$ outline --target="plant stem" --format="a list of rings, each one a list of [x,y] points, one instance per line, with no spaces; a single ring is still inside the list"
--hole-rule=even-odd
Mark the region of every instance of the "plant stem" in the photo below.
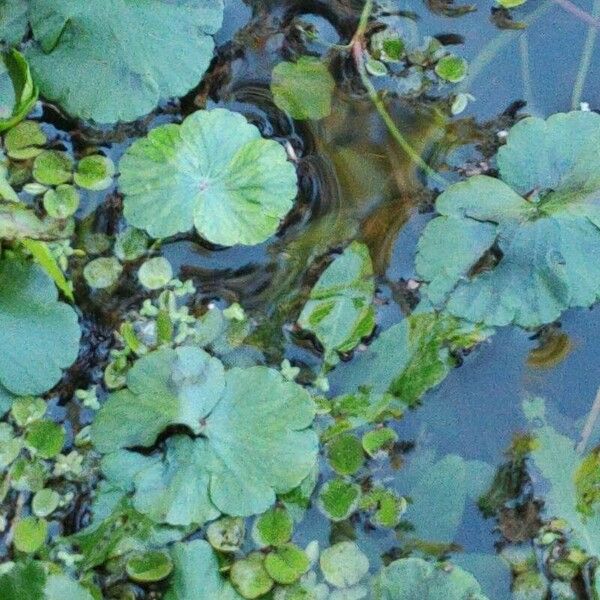
[[[594,26],[593,24],[589,24],[587,33],[574,87],[572,96],[571,105],[573,109],[578,109],[580,105],[584,88],[592,58],[596,39],[598,31],[598,26]],[[600,0],[594,0],[592,14],[594,18],[600,16]]]
[[[410,159],[424,171],[430,178],[443,187],[447,186],[448,182],[425,162],[418,152],[414,149],[397,127],[375,87],[374,87],[366,70],[364,58],[364,37],[374,4],[374,0],[366,0],[360,19],[359,24],[350,44],[353,57],[357,71],[370,99],[384,122],[390,134]]]
[[[519,46],[521,61],[521,68],[525,100],[530,108],[533,108],[534,104],[533,93],[533,88],[531,79],[531,75],[529,57],[529,52],[528,37],[525,31],[519,38]]]
[[[595,15],[593,16],[580,8],[571,2],[571,0],[553,0],[553,2],[577,18],[585,22],[591,26],[595,28],[600,28],[600,21]]]
[[[590,437],[592,434],[596,423],[600,415],[600,388],[598,388],[595,399],[589,413],[582,431],[581,441],[579,443],[576,448],[577,452],[581,454],[585,449]]]
[[[469,73],[467,77],[459,86],[459,91],[464,91],[470,87],[472,83],[491,62],[499,52],[519,37],[524,34],[523,30],[512,30],[510,31],[501,31],[487,44],[483,48],[469,66]],[[552,1],[547,0],[522,20],[528,26],[534,23],[554,5]]]

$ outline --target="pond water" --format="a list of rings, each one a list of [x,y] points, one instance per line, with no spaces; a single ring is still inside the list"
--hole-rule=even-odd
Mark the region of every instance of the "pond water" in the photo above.
[[[311,343],[297,338],[291,328],[327,260],[354,240],[364,241],[369,248],[376,275],[377,333],[404,319],[414,299],[407,284],[417,278],[414,265],[417,241],[433,214],[432,206],[440,185],[426,176],[397,145],[351,69],[342,59],[335,63],[336,87],[331,115],[319,121],[293,121],[274,105],[269,89],[272,67],[299,50],[289,25],[299,18],[317,27],[321,40],[329,44],[344,43],[351,37],[363,5],[359,0],[225,0],[224,26],[216,36],[216,59],[203,85],[176,104],[167,104],[133,128],[122,127],[118,132],[78,130],[78,123],[61,118],[47,105],[42,118],[48,131],[69,131],[82,145],[91,138],[116,161],[133,141],[161,122],[177,122],[200,106],[229,108],[243,113],[264,135],[284,143],[296,161],[300,178],[300,196],[277,235],[257,246],[222,248],[200,241],[196,235],[180,235],[165,242],[160,249],[180,279],[192,279],[197,288],[197,303],[240,303],[257,323],[256,335],[272,365],[287,357],[306,371],[318,370],[320,356]],[[505,543],[495,518],[485,518],[477,507],[478,497],[486,491],[514,436],[528,429],[521,402],[530,395],[545,397],[548,420],[559,430],[578,440],[600,384],[600,308],[569,310],[543,333],[560,348],[545,359],[534,352],[541,344],[539,336],[516,327],[504,327],[461,359],[463,363],[393,425],[405,449],[402,466],[374,461],[370,475],[401,494],[414,494],[406,516],[420,538],[455,545],[450,557],[475,575],[491,600],[510,598],[512,579],[506,564],[498,558],[498,549]],[[386,107],[412,145],[451,182],[461,178],[465,164],[477,169],[494,154],[498,131],[512,127],[518,113],[544,117],[588,103],[592,109],[600,109],[600,44],[591,52],[589,71],[582,86],[577,83],[582,55],[594,36],[583,21],[552,0],[529,0],[516,16],[527,23],[526,29],[502,30],[491,22],[489,2],[478,0],[477,10],[458,17],[442,16],[427,7],[445,2],[389,2],[417,15],[418,34],[453,41],[453,51],[469,60],[470,73],[458,87],[474,96],[463,113],[449,119],[436,109],[436,97],[406,101],[390,96]],[[79,286],[89,324],[86,352],[105,362],[110,331],[140,298],[126,283],[112,299]],[[401,530],[373,530],[357,519],[348,524],[375,571],[404,544]],[[324,545],[351,535],[312,508],[293,537],[300,545],[316,538]],[[105,200],[113,191],[86,194],[77,217],[97,231],[113,233],[118,226]],[[337,366],[330,377],[332,395],[341,390],[354,365],[352,359]],[[59,402],[54,408],[57,418],[72,418],[75,432],[89,420],[89,415],[71,415]],[[598,12],[598,1],[574,0],[575,5],[590,14]],[[450,461],[463,458],[456,470],[435,471],[442,461]],[[70,527],[75,528],[88,508],[84,500]],[[309,50],[323,55],[328,49],[315,42]],[[600,429],[595,428],[588,446],[600,441]],[[322,477],[330,476],[326,460],[322,459]],[[385,77],[376,83],[382,90],[388,83]],[[424,472],[432,473],[426,486],[423,482]],[[441,88],[438,102],[450,91]],[[99,369],[89,379],[102,377]]]

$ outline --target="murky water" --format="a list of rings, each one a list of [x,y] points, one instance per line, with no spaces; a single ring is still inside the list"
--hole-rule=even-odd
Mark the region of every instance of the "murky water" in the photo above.
[[[356,238],[368,243],[378,277],[378,326],[382,329],[402,319],[409,301],[401,282],[414,276],[415,243],[431,215],[432,189],[390,137],[379,116],[342,63],[338,65],[333,115],[314,124],[294,123],[273,106],[269,90],[271,68],[291,51],[282,32],[296,14],[316,25],[326,41],[333,44],[350,36],[361,4],[350,0],[302,1],[226,0],[225,26],[217,36],[218,58],[207,83],[183,101],[184,115],[201,105],[228,107],[242,112],[266,134],[289,145],[297,157],[301,191],[296,207],[276,237],[259,246],[222,249],[199,243],[192,234],[164,244],[162,251],[182,278],[193,278],[202,299],[238,301],[259,321],[259,334],[274,362],[286,355],[313,366],[319,360],[308,348],[294,345],[281,335],[283,325],[294,322],[327,255]],[[401,470],[375,465],[375,476],[386,481],[401,494],[413,488],[420,472],[447,455],[459,455],[468,461],[471,486],[464,507],[454,510],[450,493],[421,498],[407,514],[421,535],[434,531],[439,541],[455,542],[463,549],[453,557],[476,574],[493,600],[509,597],[510,575],[496,557],[496,522],[484,519],[475,505],[481,483],[501,464],[514,433],[526,428],[520,405],[525,394],[540,394],[547,399],[548,412],[562,429],[577,438],[600,381],[600,309],[568,311],[561,320],[561,331],[569,337],[570,349],[557,363],[541,368],[528,365],[528,356],[539,343],[523,330],[504,328],[469,355],[422,404],[395,425],[401,439],[414,445]],[[456,50],[471,63],[471,76],[462,86],[477,98],[465,112],[451,122],[436,114],[434,101],[421,105],[397,101],[389,105],[393,116],[414,146],[446,169],[449,180],[454,166],[487,158],[476,147],[492,140],[498,127],[511,125],[511,116],[499,117],[518,101],[528,102],[523,112],[543,116],[570,109],[573,100],[588,102],[592,108],[600,108],[600,59],[597,51],[580,98],[572,96],[588,27],[549,0],[532,0],[519,16],[531,22],[526,31],[500,31],[489,20],[490,2],[480,0],[481,10],[456,19],[433,14],[420,2],[402,3],[418,14],[420,35],[453,34],[464,41]],[[377,568],[380,558],[399,542],[394,532],[365,532],[358,525],[356,532]],[[80,218],[90,217],[94,230],[112,233],[116,226],[106,205],[92,218],[106,194],[90,194],[83,199]],[[298,542],[316,539],[326,542],[338,534],[315,509],[297,530]],[[134,132],[125,131],[121,140],[103,140],[102,147],[117,159],[132,139],[157,122],[180,119],[181,115],[169,108]],[[122,288],[119,301],[110,306],[113,317],[136,301]],[[340,365],[331,381],[341,381],[352,362]],[[59,128],[68,129],[73,125],[47,115]],[[89,301],[105,307],[106,298],[100,297]],[[576,3],[591,12],[591,0]]]

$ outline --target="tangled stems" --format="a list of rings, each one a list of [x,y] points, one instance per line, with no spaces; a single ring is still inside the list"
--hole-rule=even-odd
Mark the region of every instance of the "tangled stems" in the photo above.
[[[357,29],[350,43],[350,47],[356,68],[362,83],[366,90],[369,97],[385,124],[390,134],[412,161],[417,165],[433,180],[439,185],[446,187],[448,182],[425,162],[421,156],[415,150],[397,127],[380,96],[372,83],[366,70],[364,56],[365,34],[374,4],[374,0],[366,0]]]

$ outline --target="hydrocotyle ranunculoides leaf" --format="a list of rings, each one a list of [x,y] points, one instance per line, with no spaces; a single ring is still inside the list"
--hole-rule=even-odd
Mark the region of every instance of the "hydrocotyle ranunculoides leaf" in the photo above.
[[[371,333],[375,325],[374,310],[372,303],[375,289],[373,277],[373,267],[367,246],[355,241],[327,267],[311,291],[310,296],[297,322],[303,329],[313,332],[325,349],[326,359],[334,352],[346,352],[352,350],[362,339]]]
[[[212,548],[206,541],[199,539],[186,543],[175,543],[171,550],[174,567],[171,585],[165,596],[165,600],[242,600],[242,598],[235,590],[228,580],[221,575],[217,557]]]
[[[479,584],[473,576],[459,567],[444,568],[419,558],[404,558],[393,562],[384,568],[372,579],[372,600],[487,600],[483,593]]]
[[[299,120],[313,119],[317,120],[328,116],[331,112],[331,105],[335,82],[326,65],[320,60],[314,57],[302,56],[295,62],[281,62],[274,67],[272,74],[271,90],[275,104],[293,118]]]
[[[282,146],[274,140],[263,139],[258,129],[239,114],[222,108],[208,111],[199,111],[186,118],[181,125],[171,124],[156,127],[147,137],[137,141],[128,149],[120,163],[120,189],[125,194],[124,213],[130,224],[146,231],[155,238],[163,238],[188,231],[194,226],[202,237],[213,243],[228,246],[239,244],[251,245],[263,242],[276,232],[281,220],[292,207],[297,191],[297,178],[294,166],[289,162]]]
[[[53,282],[40,267],[30,262],[16,258],[3,257],[0,261],[0,384],[16,395],[42,394],[54,386],[62,376],[62,371],[73,363],[78,354],[80,334],[77,315],[71,307],[58,301],[56,289]]]
[[[514,323],[524,327],[534,327],[554,321],[566,308],[590,306],[600,296],[600,115],[588,111],[553,115],[549,119],[527,118],[515,125],[498,154],[500,180],[485,176],[476,176],[448,188],[437,200],[436,209],[440,215],[428,224],[419,242],[416,264],[418,275],[427,282],[422,291],[434,305],[458,317],[492,326]]]
[[[147,0],[140,2],[125,0],[104,0],[100,3],[75,0],[30,0],[29,14],[34,40],[26,51],[35,79],[45,97],[58,103],[71,115],[101,123],[134,120],[152,111],[161,99],[185,94],[200,81],[212,59],[214,46],[212,35],[222,26],[223,0]]]
[[[353,393],[361,388],[365,388],[377,394],[390,393],[409,405],[414,405],[427,390],[440,383],[457,363],[452,351],[471,347],[486,338],[489,333],[485,330],[446,315],[434,313],[415,313],[382,332],[364,352],[357,354],[351,362],[340,365],[331,373],[330,381],[336,393]]]
[[[133,503],[136,509],[156,521],[177,525],[201,524],[223,513],[235,516],[247,516],[263,512],[275,502],[275,493],[284,493],[298,486],[309,474],[315,463],[318,445],[316,433],[310,428],[315,415],[315,406],[308,393],[300,386],[284,379],[278,371],[264,367],[234,368],[224,372],[219,361],[197,348],[187,347],[176,350],[159,350],[139,360],[128,378],[129,389],[113,394],[99,412],[92,426],[92,441],[101,452],[114,452],[105,458],[105,475],[110,479],[111,473],[128,472],[131,486],[120,477],[118,484],[119,489],[134,489]],[[185,425],[197,436],[175,435],[167,439],[164,453],[145,456],[121,448],[153,444],[157,435],[170,425]],[[137,457],[135,469],[118,469],[115,464],[131,464],[131,457]],[[181,367],[182,355],[185,363],[184,376]]]

